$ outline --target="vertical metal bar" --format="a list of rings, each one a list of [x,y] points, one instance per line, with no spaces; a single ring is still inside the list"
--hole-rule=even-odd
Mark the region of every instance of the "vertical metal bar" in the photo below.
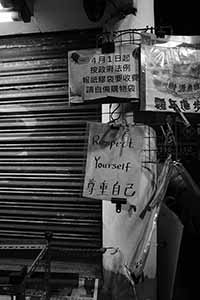
[[[46,255],[45,268],[45,272],[44,276],[45,280],[45,300],[50,300],[51,290],[50,291],[50,286],[51,268],[51,251],[50,246],[52,237],[52,233],[51,232],[47,232],[45,235],[45,237],[47,241],[47,250]]]

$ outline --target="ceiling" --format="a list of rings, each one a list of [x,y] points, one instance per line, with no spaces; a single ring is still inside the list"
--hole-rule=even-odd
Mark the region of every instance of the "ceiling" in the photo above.
[[[41,32],[49,32],[70,30],[74,30],[98,27],[102,26],[101,22],[93,22],[89,20],[84,10],[82,0],[25,0],[30,9],[33,13],[30,23],[25,23],[20,21],[16,22],[8,23],[0,23],[0,35],[6,35],[21,34]],[[153,1],[155,0],[132,0],[137,2],[138,11],[136,18],[134,15],[134,22],[133,26],[139,27],[154,26]]]
[[[27,33],[42,32],[58,31],[93,27],[97,25],[89,21],[83,9],[82,4],[82,0],[72,0],[74,1],[66,0],[26,0],[27,3],[30,9],[34,13],[30,23],[25,23],[20,21],[16,22],[8,23],[0,23],[0,35],[21,34]]]

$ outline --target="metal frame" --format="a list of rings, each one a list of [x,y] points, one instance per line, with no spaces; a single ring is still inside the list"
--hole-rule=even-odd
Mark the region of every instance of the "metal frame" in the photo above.
[[[1,284],[0,286],[4,291],[5,289],[5,294],[9,295],[13,298],[14,294],[16,296],[16,300],[24,300],[25,298],[25,293],[26,283],[27,281],[35,271],[41,261],[45,256],[46,255],[45,263],[44,278],[45,294],[44,298],[45,300],[49,300],[50,298],[50,286],[49,282],[50,280],[51,266],[50,245],[51,240],[52,236],[52,233],[48,232],[46,233],[45,234],[45,238],[46,242],[43,244],[37,244],[31,243],[25,244],[1,244],[0,246],[0,250],[10,249],[18,249],[22,250],[23,249],[30,250],[37,249],[41,249],[41,250],[31,265],[28,269],[27,272],[21,282],[15,285],[16,284]]]

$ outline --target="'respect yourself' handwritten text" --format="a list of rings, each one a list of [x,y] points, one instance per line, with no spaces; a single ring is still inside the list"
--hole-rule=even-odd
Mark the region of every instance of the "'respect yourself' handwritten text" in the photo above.
[[[121,170],[127,172],[128,172],[131,167],[131,163],[130,162],[122,163],[116,164],[118,163],[105,163],[101,161],[101,156],[96,157],[96,156],[94,157],[95,163],[95,169],[116,169]]]
[[[115,147],[130,148],[134,149],[133,139],[131,138],[126,139],[122,140],[118,140],[108,141],[103,140],[101,136],[97,135],[95,135],[94,137],[93,135],[92,144],[95,145],[100,145],[105,147],[109,147],[110,151],[111,150]]]

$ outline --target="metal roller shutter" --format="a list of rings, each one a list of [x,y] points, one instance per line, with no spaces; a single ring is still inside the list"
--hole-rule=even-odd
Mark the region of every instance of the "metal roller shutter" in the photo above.
[[[101,107],[97,105],[83,106],[69,106],[67,96],[67,50],[72,49],[95,47],[95,32],[74,32],[72,33],[63,33],[12,37],[0,39],[0,240],[10,239],[17,240],[36,239],[44,237],[44,232],[49,231],[53,232],[53,246],[67,248],[78,248],[99,249],[102,244],[102,232],[101,203],[95,200],[85,199],[81,196],[84,174],[86,135],[86,120],[100,120]]]

